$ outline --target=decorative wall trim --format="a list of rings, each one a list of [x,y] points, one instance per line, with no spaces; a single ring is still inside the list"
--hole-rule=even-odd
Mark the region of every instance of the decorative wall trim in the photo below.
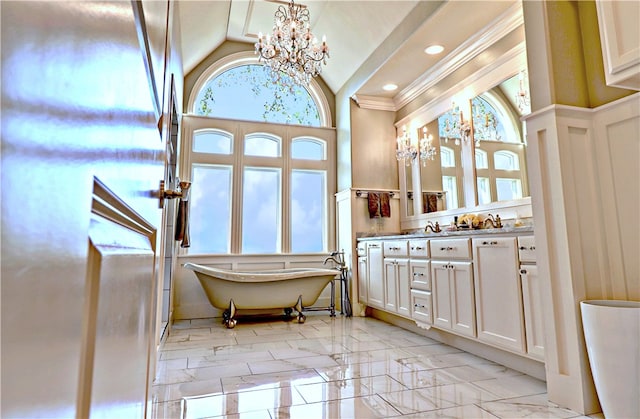
[[[392,111],[396,111],[396,107],[393,99],[389,98],[372,96],[362,95],[353,95],[352,98],[360,108],[376,110]]]

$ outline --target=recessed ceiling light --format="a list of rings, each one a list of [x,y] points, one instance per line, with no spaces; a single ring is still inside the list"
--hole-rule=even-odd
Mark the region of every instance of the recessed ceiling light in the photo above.
[[[445,48],[441,45],[431,45],[424,50],[426,54],[433,55],[441,53],[444,49]]]
[[[383,90],[388,91],[393,91],[397,89],[399,87],[395,84],[391,84],[391,83],[383,86]]]

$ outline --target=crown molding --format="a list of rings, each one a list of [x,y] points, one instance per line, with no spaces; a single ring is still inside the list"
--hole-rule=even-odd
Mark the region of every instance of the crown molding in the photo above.
[[[393,99],[384,97],[371,96],[365,95],[353,95],[352,98],[360,108],[376,110],[392,111],[396,111],[396,108]]]
[[[521,3],[516,3],[505,12],[476,34],[449,54],[436,65],[396,95],[393,100],[394,104],[394,110],[400,109],[450,75],[456,71],[465,64],[524,23]]]

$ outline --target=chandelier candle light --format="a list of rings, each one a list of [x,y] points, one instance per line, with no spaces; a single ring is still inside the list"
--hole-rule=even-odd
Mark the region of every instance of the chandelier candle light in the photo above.
[[[426,160],[434,160],[437,151],[432,142],[433,138],[431,134],[427,134],[427,128],[423,126],[423,135],[419,142],[419,146],[417,147],[409,134],[407,134],[406,126],[404,126],[402,135],[397,137],[397,144],[396,157],[398,161],[404,161],[406,166],[410,166],[412,162],[417,156],[425,167],[426,165]]]
[[[329,56],[329,50],[324,35],[321,45],[310,30],[310,14],[308,9],[291,1],[287,7],[282,5],[275,11],[273,33],[264,37],[262,33],[258,34],[258,41],[255,45],[255,51],[259,56],[259,60],[269,67],[275,80],[279,81],[282,73],[286,74],[299,85],[308,85],[312,77],[318,76],[322,70],[322,64],[326,65],[326,60]]]

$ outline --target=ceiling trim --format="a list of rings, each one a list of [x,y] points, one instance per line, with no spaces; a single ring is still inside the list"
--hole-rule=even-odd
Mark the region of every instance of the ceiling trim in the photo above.
[[[392,111],[396,111],[396,108],[393,99],[389,98],[373,96],[363,95],[357,95],[353,94],[352,98],[360,108],[376,110]]]
[[[400,109],[451,74],[475,57],[524,23],[521,3],[516,3],[505,12],[494,20],[482,30],[468,40],[453,51],[430,70],[417,79],[393,98],[396,110]]]

